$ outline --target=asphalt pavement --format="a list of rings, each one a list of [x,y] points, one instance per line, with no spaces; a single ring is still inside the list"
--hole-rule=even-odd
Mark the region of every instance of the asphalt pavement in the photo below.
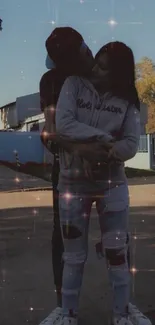
[[[39,325],[44,318],[50,313],[55,306],[55,295],[53,281],[51,258],[52,211],[51,191],[38,192],[16,193],[1,193],[0,196],[0,325]],[[137,187],[136,194],[140,193],[141,200],[141,206],[138,206],[134,198],[135,194],[135,187],[130,187],[131,200],[130,219],[130,229],[132,236],[132,264],[135,271],[132,281],[131,292],[132,298],[141,310],[149,315],[153,320],[154,325],[155,297],[155,207],[153,203],[155,189],[152,187],[148,196],[148,190]],[[104,260],[98,260],[95,251],[95,245],[99,238],[99,228],[95,208],[92,209],[91,224],[89,238],[89,257],[86,265],[83,285],[80,304],[80,309],[81,325],[88,324],[107,324],[110,312],[111,300],[111,292],[108,281]],[[147,196],[152,198],[151,205],[147,206]],[[145,194],[145,199],[141,197],[142,193]]]
[[[19,174],[0,166],[0,185],[1,189],[0,196],[0,325],[39,325],[44,318],[55,308],[56,299],[54,290],[51,257],[51,245],[52,223],[53,216],[52,207],[52,191],[39,191],[38,189],[43,187],[51,190],[51,184],[23,174]],[[129,181],[130,199],[131,204],[130,213],[130,228],[132,239],[131,245],[132,249],[132,270],[131,299],[144,312],[152,319],[152,323],[155,325],[155,184],[155,180],[142,179]],[[107,275],[104,259],[98,261],[95,251],[95,245],[100,238],[99,226],[95,208],[93,207],[92,211],[89,238],[89,256],[86,264],[80,304],[80,325],[93,325],[97,323],[99,325],[108,324],[108,318],[110,314],[111,301],[112,297]],[[38,190],[25,192],[26,189],[36,189]]]

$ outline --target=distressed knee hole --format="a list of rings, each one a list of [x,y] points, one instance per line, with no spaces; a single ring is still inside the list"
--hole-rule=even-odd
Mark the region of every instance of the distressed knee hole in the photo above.
[[[106,258],[111,266],[118,266],[124,264],[125,264],[125,254],[120,252],[123,250],[121,249],[107,249],[105,250],[106,252]]]
[[[81,235],[82,237],[82,233],[76,226],[70,225],[63,225],[62,227],[63,235],[64,239],[75,239],[80,237]]]

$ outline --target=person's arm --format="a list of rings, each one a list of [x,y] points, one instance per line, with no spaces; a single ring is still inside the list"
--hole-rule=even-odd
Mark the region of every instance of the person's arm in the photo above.
[[[56,103],[58,99],[58,94],[59,88],[57,84],[57,80],[55,77],[55,72],[51,71],[46,73],[42,76],[42,77],[39,84],[40,100],[40,106],[43,113],[44,111],[45,121],[45,125],[41,134],[41,139],[45,147],[53,154],[58,154],[59,150],[58,144],[51,139],[49,140],[47,135],[49,127],[54,130],[55,126],[55,111]],[[43,135],[46,134],[46,136]],[[50,126],[49,124],[50,121]]]
[[[108,141],[112,140],[112,136],[108,134],[99,129],[96,128],[85,124],[78,121],[77,118],[77,105],[76,100],[78,89],[78,80],[74,77],[70,77],[68,78],[67,78],[61,90],[56,109],[56,131],[57,135],[69,137],[70,139],[75,140],[89,141],[96,140],[100,138],[103,138]]]
[[[123,130],[122,134],[121,139],[120,141],[116,141],[109,153],[109,158],[114,158],[119,159],[119,160],[124,162],[132,158],[136,155],[138,149],[140,136],[141,127],[140,122],[140,112],[135,108],[137,107],[133,106],[128,108],[128,110],[123,126]]]
[[[96,140],[97,141],[90,141],[72,140],[70,138],[57,135],[53,134],[50,135],[45,133],[44,137],[48,137],[48,141],[52,141],[56,143],[59,147],[63,149],[69,153],[72,153],[82,157],[86,159],[91,162],[98,161],[104,161],[102,162],[108,161],[108,156],[109,150],[113,145],[114,144],[106,141],[102,141],[100,142]],[[44,140],[45,144],[47,141],[45,140]]]

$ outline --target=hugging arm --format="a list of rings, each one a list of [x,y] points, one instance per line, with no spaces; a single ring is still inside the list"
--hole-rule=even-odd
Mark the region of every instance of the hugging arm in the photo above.
[[[73,77],[67,78],[62,88],[58,101],[56,109],[56,135],[55,139],[66,151],[70,150],[76,152],[80,155],[89,160],[95,159],[96,160],[104,158],[108,150],[111,146],[110,142],[113,138],[111,136],[101,130],[80,122],[77,119],[77,106],[76,101],[78,84],[74,76]],[[101,144],[98,140],[103,139]]]
[[[124,162],[132,158],[136,155],[138,149],[140,136],[140,128],[141,130],[140,121],[140,114],[138,110],[137,110],[135,106],[128,107],[128,111],[124,122],[123,128],[122,137],[120,141],[116,141],[109,153],[109,158],[116,158],[123,162]]]
[[[77,105],[76,100],[78,88],[78,85],[76,81],[75,77],[71,77],[67,78],[61,90],[56,109],[56,131],[57,135],[61,136],[65,136],[70,138],[70,140],[76,141],[76,140],[80,141],[84,141],[87,142],[97,140],[102,137],[103,138],[107,141],[109,141],[113,138],[111,136],[101,130],[83,123],[79,122],[77,119]]]

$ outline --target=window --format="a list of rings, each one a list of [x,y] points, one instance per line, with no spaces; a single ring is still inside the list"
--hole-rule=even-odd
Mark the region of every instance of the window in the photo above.
[[[148,152],[148,140],[147,135],[142,135],[140,136],[139,147],[138,152]]]
[[[29,131],[33,131],[34,132],[39,131],[39,121],[34,121],[27,124],[27,130]]]

